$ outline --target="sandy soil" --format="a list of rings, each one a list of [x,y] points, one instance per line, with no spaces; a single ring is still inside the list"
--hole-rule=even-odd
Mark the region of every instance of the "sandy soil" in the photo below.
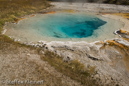
[[[43,79],[43,83],[40,85],[32,85],[35,86],[81,86],[80,83],[77,82],[72,80],[68,77],[65,76],[57,71],[46,62],[40,59],[40,57],[35,51],[24,47],[20,47],[15,45],[4,42],[3,43],[0,39],[0,86],[9,86],[9,84],[12,84],[7,82],[16,80],[23,81],[27,80],[32,81],[42,81]],[[24,84],[20,84],[20,86],[25,86]],[[31,84],[27,84],[27,86],[32,86]]]

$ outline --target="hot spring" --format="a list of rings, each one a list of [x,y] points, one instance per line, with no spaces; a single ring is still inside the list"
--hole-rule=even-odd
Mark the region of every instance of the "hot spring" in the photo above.
[[[85,41],[90,42],[100,40],[102,40],[114,38],[116,37],[113,33],[115,30],[120,29],[123,25],[123,23],[122,22],[107,18],[93,14],[82,13],[80,12],[76,13],[58,12],[57,13],[49,14],[36,14],[36,16],[32,17],[27,17],[27,19],[25,19],[19,22],[19,24],[8,23],[6,27],[7,31],[5,34],[14,38],[19,39],[24,42],[37,41],[41,40],[46,41]]]

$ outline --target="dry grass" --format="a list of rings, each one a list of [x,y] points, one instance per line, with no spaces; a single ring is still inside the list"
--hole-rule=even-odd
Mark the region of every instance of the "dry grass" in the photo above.
[[[1,35],[1,31],[3,30],[3,25],[4,27],[5,22],[16,22],[16,23],[20,20],[24,19],[25,18],[20,18],[20,17],[30,14],[38,12],[41,10],[43,10],[43,9],[48,7],[51,5],[45,0],[0,0],[0,42],[1,42],[5,43],[4,42],[12,44],[15,44],[17,46],[26,46],[23,44],[21,44],[17,42],[15,42],[11,39],[8,37],[4,35]],[[6,47],[2,47],[0,48],[4,48]]]
[[[0,0],[0,33],[2,30],[3,26],[5,23],[6,22],[11,22],[18,19],[19,17],[34,13],[35,13],[49,6],[51,6],[45,1],[47,0]]]
[[[87,86],[99,86],[94,79],[90,78],[92,77],[90,76],[95,74],[95,67],[89,66],[91,67],[87,68],[83,65],[85,64],[80,63],[78,60],[74,60],[70,62],[65,62],[61,59],[63,58],[49,51],[47,51],[46,50],[45,55],[42,55],[41,53],[41,58],[46,61],[56,69],[60,72],[74,80],[79,81],[77,82],[81,82],[82,85]]]

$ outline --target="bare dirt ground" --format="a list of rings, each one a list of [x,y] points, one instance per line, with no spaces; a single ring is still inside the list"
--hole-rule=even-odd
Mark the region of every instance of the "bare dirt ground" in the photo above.
[[[4,42],[1,42],[0,45],[0,82],[0,86],[8,86],[9,82],[8,84],[9,79],[11,81],[16,80],[16,79],[21,81],[30,80],[39,81],[43,80],[43,84],[40,85],[43,86],[81,86],[80,83],[77,82],[70,79],[70,78],[63,75],[57,71],[46,62],[40,59],[40,56],[37,54],[36,54],[35,50],[32,50],[24,47],[20,47],[15,45]],[[26,85],[29,86],[33,86],[30,84]],[[21,84],[20,86],[26,86],[22,84]],[[6,48],[3,48],[4,47]]]

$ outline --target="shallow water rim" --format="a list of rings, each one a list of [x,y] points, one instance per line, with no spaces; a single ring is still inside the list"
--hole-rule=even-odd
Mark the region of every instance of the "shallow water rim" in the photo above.
[[[81,40],[81,41],[75,41],[73,40],[72,41],[71,40],[70,41],[68,40],[68,41],[43,41],[48,43],[50,43],[50,42],[73,42],[74,43],[76,42],[78,43],[79,42],[80,43],[80,42],[94,43],[94,42],[98,42],[98,41],[105,41],[105,40],[96,40],[97,41],[87,42],[87,41]],[[88,14],[92,14],[118,21],[123,22],[124,25],[123,26],[122,29],[125,26],[125,22],[122,21],[118,19],[115,19],[110,17],[104,16],[105,14],[103,15],[103,14],[98,14],[98,13],[91,12],[91,13],[90,12]],[[39,14],[38,12],[37,14],[26,15],[27,16],[21,17],[21,18],[24,18],[27,19],[27,18],[30,18],[37,15],[36,15]],[[4,30],[3,30],[3,34],[5,34],[7,30],[5,27],[8,23],[5,24],[4,28],[3,28]],[[14,39],[15,41],[20,41],[20,39],[16,39],[9,36],[10,38]],[[107,39],[106,40],[111,40],[115,38]],[[20,21],[23,21],[23,20],[20,20],[18,23],[19,23]],[[112,15],[112,14],[108,14],[108,15]],[[37,41],[38,42],[42,40]],[[20,42],[23,43],[23,42]],[[77,11],[78,12],[78,11]],[[107,15],[107,14],[106,15]],[[118,30],[118,29],[117,29]],[[8,35],[7,35],[8,36]],[[26,43],[26,42],[25,43]],[[28,43],[29,43],[29,42]]]

